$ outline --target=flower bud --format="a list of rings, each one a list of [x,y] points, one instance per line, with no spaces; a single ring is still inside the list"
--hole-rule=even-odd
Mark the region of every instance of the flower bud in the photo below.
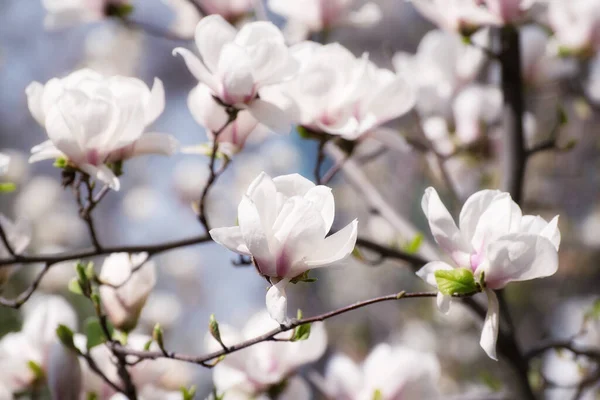
[[[70,400],[78,400],[80,395],[82,384],[82,373],[78,358],[75,352],[71,349],[66,348],[61,342],[55,342],[52,346],[50,350],[47,372],[49,390],[53,399]]]

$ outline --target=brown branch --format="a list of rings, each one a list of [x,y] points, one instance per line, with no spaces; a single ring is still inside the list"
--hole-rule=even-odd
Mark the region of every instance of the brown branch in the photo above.
[[[325,160],[325,156],[324,149],[325,151],[325,146],[328,140],[324,135],[320,138],[317,153],[317,157],[313,172],[315,179],[316,185],[321,185],[322,181],[320,171]]]
[[[382,256],[384,258],[393,259],[403,261],[408,263],[415,269],[416,269],[426,264],[429,261],[420,256],[415,254],[411,254],[389,247],[384,246],[363,238],[358,238],[356,244],[357,246],[365,248],[375,252]]]
[[[50,268],[52,264],[47,263],[44,267],[38,274],[33,281],[26,290],[13,299],[7,299],[3,297],[0,297],[0,305],[7,307],[14,308],[18,309],[30,298],[38,287],[41,281]]]
[[[541,356],[548,351],[553,350],[566,350],[578,356],[584,356],[593,359],[597,362],[600,362],[600,349],[591,347],[581,348],[576,347],[571,340],[557,340],[555,341],[550,341],[541,344],[531,349],[525,353],[524,357],[528,360]]]

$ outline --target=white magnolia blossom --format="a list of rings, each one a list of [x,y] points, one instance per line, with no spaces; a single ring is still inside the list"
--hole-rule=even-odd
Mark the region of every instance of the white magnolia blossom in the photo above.
[[[33,116],[46,130],[50,140],[32,148],[31,162],[62,157],[66,157],[71,163],[84,172],[118,190],[119,182],[113,171],[104,163],[121,161],[133,157],[146,154],[156,154],[171,155],[176,150],[177,142],[172,136],[158,133],[144,133],[145,128],[156,120],[163,111],[165,103],[163,83],[156,77],[151,91],[142,81],[135,78],[116,76],[107,78],[89,69],[81,69],[62,79],[53,78],[44,85],[38,82],[31,83],[26,90],[29,108]]]
[[[30,224],[23,219],[18,219],[16,223],[13,222],[2,214],[0,214],[0,224],[13,251],[17,254],[21,254],[30,243],[32,234]],[[16,267],[12,265],[9,265],[0,267],[0,288],[2,288],[8,281],[14,272]],[[0,246],[0,256],[7,258],[11,255],[2,242]]]
[[[307,38],[310,34],[340,26],[368,27],[377,23],[382,17],[382,13],[378,5],[373,2],[369,2],[357,9],[355,0],[298,0],[294,1],[282,0],[268,0],[268,7],[274,12],[286,18],[287,22],[286,29],[288,38],[295,42]]]
[[[596,49],[600,48],[600,3],[594,0],[575,0],[573,1],[547,1],[548,5],[548,19],[559,47],[569,52],[585,54]]]
[[[522,18],[535,2],[535,0],[411,0],[415,7],[420,13],[442,29],[459,32],[465,34],[470,34],[482,26],[497,26],[515,22]]]
[[[253,0],[195,0],[208,14],[217,14],[221,16],[231,23],[235,23],[244,16],[253,11],[254,7]]]
[[[225,400],[244,399],[268,399],[267,392],[274,386],[288,380],[285,391],[277,398],[284,400],[306,400],[310,398],[310,390],[306,382],[298,377],[293,377],[294,373],[302,366],[315,361],[321,357],[327,346],[327,337],[325,328],[322,323],[312,323],[309,339],[293,342],[278,342],[272,341],[262,342],[227,356],[213,370],[213,382],[218,394],[225,393]],[[266,312],[260,312],[252,317],[241,332],[230,326],[220,324],[221,340],[228,346],[259,336],[279,326]],[[208,333],[205,340],[207,351],[215,351],[221,349],[220,344]],[[288,332],[277,335],[281,339],[289,339],[292,333]]]
[[[53,399],[76,400],[80,398],[82,383],[82,373],[80,364],[77,353],[71,349],[67,348],[60,342],[55,342],[51,347],[49,355],[47,379],[50,392]]]
[[[269,279],[273,286],[268,291],[266,297],[267,308],[272,318],[281,323],[287,322],[287,299],[285,289],[290,281],[311,269],[327,266],[344,259],[353,251],[356,242],[358,223],[356,219],[339,231],[327,237],[333,223],[335,211],[334,199],[330,188],[322,185],[316,186],[310,181],[297,174],[280,176],[273,179],[263,171],[251,184],[238,207],[238,226],[212,229],[209,234],[218,243],[242,255],[252,256],[258,272]]]
[[[146,261],[149,256],[145,253],[131,255],[127,253],[114,253],[105,259],[99,277],[103,283],[100,287],[101,300],[108,317],[112,324],[118,329],[128,332],[135,328],[146,301],[156,282],[155,264],[151,261]]]
[[[337,43],[323,45],[313,42],[304,42],[291,47],[291,52],[301,65],[300,70],[296,78],[268,91],[265,97],[272,98],[290,112],[299,124],[314,131],[337,135],[349,140],[355,140],[385,123],[406,113],[414,104],[414,93],[407,81],[389,70],[377,67],[365,57],[357,58],[348,50]]]
[[[261,90],[271,85],[277,84],[294,76],[298,68],[298,62],[290,55],[281,32],[276,26],[269,22],[259,21],[246,24],[239,32],[219,15],[212,15],[202,19],[196,27],[195,40],[201,59],[185,48],[177,48],[172,52],[182,56],[191,72],[199,81],[207,85],[213,94],[224,103],[239,109],[246,109],[259,121],[276,132],[289,132],[291,123],[285,113],[275,105],[260,98]]]
[[[187,0],[162,0],[172,11],[174,15],[173,19],[169,27],[170,31],[177,36],[185,39],[189,39],[193,38],[196,25],[202,17],[199,12],[197,6]]]
[[[53,365],[49,361],[51,348],[57,340],[55,331],[59,324],[64,325],[75,331],[77,327],[77,316],[71,306],[61,296],[42,295],[32,299],[25,305],[23,326],[21,331],[8,333],[0,339],[0,369],[3,373],[0,377],[0,386],[4,386],[12,393],[20,392],[28,389],[35,380],[35,375],[28,365],[30,361],[39,365],[47,374]]]
[[[129,0],[42,0],[42,4],[47,12],[44,23],[47,28],[52,29],[62,28],[82,23],[97,21],[107,17],[107,8],[110,6],[117,6],[129,3]]]
[[[201,83],[190,92],[188,99],[188,107],[197,123],[205,127],[207,136],[211,143],[210,146],[183,149],[186,152],[205,152],[208,148],[209,154],[212,150],[212,143],[214,140],[214,133],[220,130],[226,123],[228,119],[228,115],[224,108],[214,100],[210,90],[205,84]],[[254,131],[258,124],[258,122],[248,110],[242,110],[237,114],[237,118],[232,122],[218,135],[217,140],[219,143],[219,151],[230,156],[240,151],[243,147],[249,135]]]
[[[427,188],[422,200],[422,208],[428,220],[433,237],[440,247],[452,260],[452,265],[442,261],[429,262],[416,273],[429,284],[437,287],[435,272],[439,270],[451,270],[457,268],[465,268],[473,272],[477,280],[485,277],[485,289],[488,299],[488,309],[481,335],[480,345],[490,358],[496,359],[496,343],[499,325],[499,304],[494,290],[504,288],[509,282],[529,280],[553,275],[558,267],[558,250],[561,236],[558,227],[558,216],[552,219],[549,223],[539,216],[524,215],[508,193],[492,190],[482,190],[469,197],[461,210],[458,228],[434,188]],[[451,297],[440,292],[437,299],[440,310],[447,313]]]
[[[466,45],[457,34],[438,30],[429,31],[421,40],[415,54],[400,52],[395,54],[393,58],[393,64],[399,75],[412,85],[417,94],[416,108],[422,116],[432,114],[445,116],[450,113],[450,106],[452,98],[466,85],[476,77],[485,59],[484,52],[474,46]],[[472,40],[483,45],[487,42],[485,31],[475,35]]]
[[[385,344],[379,344],[370,353],[361,365],[357,365],[354,361],[344,354],[336,354],[329,361],[326,368],[324,377],[316,377],[315,382],[323,391],[328,398],[340,400],[371,400],[375,398],[383,400],[406,399],[425,399],[432,400],[438,397],[438,389],[441,367],[435,354],[418,351],[401,345],[392,346]]]

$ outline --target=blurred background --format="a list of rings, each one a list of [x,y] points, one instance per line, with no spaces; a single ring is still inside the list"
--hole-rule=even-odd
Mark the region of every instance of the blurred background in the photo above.
[[[135,0],[130,26],[118,20],[103,20],[52,31],[44,28],[45,11],[39,0],[2,0],[0,10],[0,151],[12,156],[5,180],[17,183],[17,191],[0,196],[0,210],[12,219],[28,219],[34,230],[28,254],[53,253],[91,245],[71,191],[61,188],[59,171],[49,162],[28,164],[30,148],[46,139],[45,133],[28,112],[25,87],[34,80],[42,83],[86,66],[104,73],[139,77],[150,85],[155,76],[164,82],[167,98],[165,110],[152,129],[175,135],[184,147],[206,141],[204,129],[195,122],[187,107],[187,94],[197,83],[182,61],[170,54],[175,46],[194,48],[192,40],[177,39],[177,26],[188,12],[159,0]],[[560,151],[541,152],[533,157],[526,174],[524,212],[550,218],[559,213],[562,236],[559,271],[553,277],[508,286],[506,293],[521,344],[526,348],[549,337],[568,337],[581,329],[583,316],[598,294],[600,234],[598,111],[600,76],[592,58],[561,57],[534,33],[531,47],[523,46],[531,57],[526,83],[528,141],[532,147],[556,134]],[[434,184],[447,201],[455,194],[461,201],[480,188],[497,187],[499,180],[498,156],[503,143],[498,113],[465,106],[476,115],[478,135],[462,147],[457,131],[442,139],[421,123],[432,115],[442,116],[458,127],[453,111],[430,111],[426,100],[417,110],[388,126],[408,139],[405,146],[386,147],[368,138],[357,148],[358,166],[394,211],[415,227],[414,233],[398,232],[388,218],[375,211],[366,196],[346,181],[343,170],[331,181],[336,201],[335,227],[341,227],[357,216],[360,222],[359,237],[403,249],[421,231],[427,242],[431,239],[419,204],[424,188]],[[241,328],[252,314],[264,308],[265,284],[252,267],[232,265],[238,256],[213,243],[170,251],[157,256],[158,282],[144,310],[137,331],[149,334],[157,321],[163,325],[168,349],[202,355],[208,316],[214,312],[220,322]],[[399,343],[438,354],[442,366],[441,390],[450,396],[470,392],[501,390],[509,369],[487,358],[479,347],[480,322],[458,303],[447,317],[436,311],[434,300],[381,304],[346,314],[328,321],[329,353],[341,351],[360,361],[377,342]],[[94,212],[100,240],[106,245],[140,245],[186,238],[203,232],[190,203],[198,198],[208,173],[206,156],[179,154],[172,157],[145,157],[127,161],[119,192],[111,192]],[[403,52],[419,76],[411,77],[423,87],[440,84],[443,62],[459,62],[462,55],[441,54],[450,47],[440,46],[437,60],[423,49],[422,38],[435,27],[419,15],[410,3],[398,0],[378,0],[383,20],[369,28],[341,27],[330,30],[327,41],[341,43],[357,55],[367,52],[377,65],[406,73],[395,55]],[[209,215],[213,226],[231,226],[235,221],[237,204],[251,181],[263,170],[274,176],[297,172],[312,180],[318,143],[301,138],[295,131],[286,136],[256,132],[209,195]],[[406,264],[383,260],[372,265],[353,258],[339,266],[314,272],[319,282],[290,286],[291,311],[300,307],[306,315],[313,315],[360,300],[401,290],[429,290]],[[75,306],[82,321],[92,313],[91,306],[66,290],[67,283],[74,275],[74,263],[67,262],[52,268],[41,283],[40,292],[62,294]],[[23,266],[2,294],[11,297],[25,289],[41,266]],[[483,60],[469,83],[495,86],[500,78],[494,60]],[[185,365],[185,380],[197,383],[202,396],[211,390],[210,371]],[[0,308],[0,334],[18,330],[22,321],[18,311]],[[569,359],[545,360],[546,372],[557,379],[580,373],[561,364]],[[433,145],[453,156],[444,161],[409,144],[414,141]],[[286,21],[269,11],[268,16],[280,26]],[[365,251],[364,258],[377,261],[377,255]],[[459,96],[454,94],[446,98],[448,105]],[[450,177],[451,186],[444,184],[444,174]],[[468,149],[454,154],[452,148]],[[328,158],[325,170],[334,163]],[[323,368],[325,356],[316,368]]]

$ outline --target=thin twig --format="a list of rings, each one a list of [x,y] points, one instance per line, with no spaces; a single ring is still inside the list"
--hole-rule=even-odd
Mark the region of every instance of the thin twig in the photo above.
[[[577,348],[571,340],[557,340],[555,341],[549,341],[541,344],[531,349],[525,353],[524,357],[528,360],[538,357],[551,350],[566,350],[578,356],[584,356],[597,361],[600,362],[600,350],[592,347],[586,348]]]
[[[322,181],[320,173],[322,166],[325,160],[325,154],[324,152],[325,146],[328,140],[325,136],[322,136],[319,141],[316,161],[313,172],[317,185],[321,185]]]
[[[38,287],[41,281],[50,268],[52,264],[47,263],[44,267],[36,276],[33,282],[29,285],[27,289],[20,294],[14,299],[7,299],[3,297],[0,297],[0,305],[7,307],[18,309],[30,298]]]

